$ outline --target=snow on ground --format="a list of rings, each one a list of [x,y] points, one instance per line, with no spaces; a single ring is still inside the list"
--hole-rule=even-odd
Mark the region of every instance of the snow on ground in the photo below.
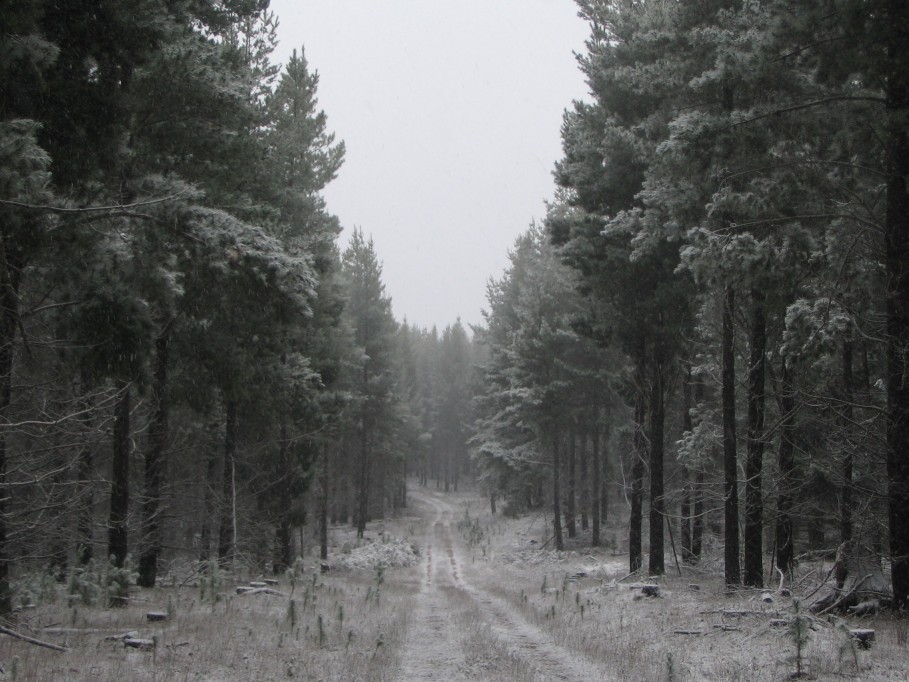
[[[383,536],[370,543],[330,557],[330,564],[332,569],[364,570],[374,570],[378,568],[392,568],[412,566],[420,560],[419,550],[411,543],[398,537]]]

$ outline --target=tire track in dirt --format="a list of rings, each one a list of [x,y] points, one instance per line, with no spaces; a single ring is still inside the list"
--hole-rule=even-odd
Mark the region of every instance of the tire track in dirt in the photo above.
[[[460,639],[451,617],[453,609],[450,597],[450,592],[458,578],[450,534],[450,512],[446,515],[444,510],[433,504],[434,517],[430,522],[424,541],[426,561],[425,571],[417,601],[417,606],[405,640],[400,672],[397,679],[418,681],[449,680],[467,679],[462,672],[466,667],[466,661]]]
[[[402,659],[401,680],[450,680],[465,679],[466,661],[460,642],[460,635],[451,624],[451,615],[454,609],[451,590],[456,590],[477,608],[488,631],[510,654],[519,659],[541,680],[563,680],[567,682],[607,681],[616,679],[593,661],[554,642],[546,633],[527,621],[513,605],[469,583],[462,568],[465,562],[451,526],[453,507],[447,500],[428,491],[411,491],[411,497],[433,510],[426,542],[426,573],[418,600],[418,608],[408,634]]]

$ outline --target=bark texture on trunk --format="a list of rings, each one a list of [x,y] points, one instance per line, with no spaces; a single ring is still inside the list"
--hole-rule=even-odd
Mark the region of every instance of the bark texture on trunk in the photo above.
[[[234,489],[236,460],[238,408],[235,400],[227,399],[225,405],[225,428],[224,453],[222,475],[222,491],[220,503],[220,511],[218,545],[218,558],[221,565],[226,565],[231,561],[236,550],[233,541],[235,532],[234,523],[235,516],[234,501]]]
[[[128,553],[129,468],[130,448],[130,431],[131,389],[130,384],[123,382],[119,389],[119,394],[114,409],[112,470],[108,530],[108,556],[112,558],[114,565],[119,568],[123,567]]]
[[[734,325],[735,291],[732,286],[727,285],[725,290],[722,315],[722,405],[723,427],[724,479],[724,574],[726,585],[735,586],[741,582],[739,551],[738,491],[737,468],[735,378]]]
[[[5,229],[0,236],[0,306],[0,420],[7,421],[12,397],[12,388],[16,333],[19,319],[19,292],[23,267],[24,263],[18,262],[9,249],[16,246],[10,243],[10,237]],[[9,581],[9,567],[10,561],[7,534],[7,499],[9,495],[7,484],[7,444],[5,430],[0,429],[0,617],[10,614],[12,607],[12,596]]]
[[[752,587],[763,587],[763,510],[762,473],[764,445],[766,323],[764,307],[765,295],[757,289],[752,289],[751,314],[751,344],[748,377],[748,421],[745,493],[744,562],[743,583]]]
[[[591,546],[596,547],[601,545],[600,504],[602,504],[600,493],[601,487],[600,483],[601,479],[600,432],[595,419],[591,439],[591,452],[592,474],[590,502],[590,511],[592,527],[591,530]]]
[[[795,470],[795,444],[793,438],[795,422],[795,397],[793,392],[791,370],[787,361],[784,357],[782,361],[780,388],[780,436],[778,456],[779,488],[777,504],[776,539],[776,566],[788,575],[794,566],[794,554],[793,531],[791,516],[794,502]]]
[[[575,538],[577,534],[576,517],[576,430],[573,422],[569,430],[568,441],[568,474],[566,502],[566,521],[567,533],[569,538]]]
[[[555,547],[557,551],[564,551],[564,542],[562,530],[561,497],[560,468],[561,470],[560,443],[560,437],[557,429],[554,429],[552,437],[552,446],[553,488],[552,493],[553,515],[553,524]]]
[[[152,395],[153,412],[148,434],[147,449],[145,457],[144,486],[144,495],[142,507],[142,535],[137,584],[143,587],[154,587],[157,573],[157,566],[162,544],[160,522],[161,491],[165,466],[165,453],[168,434],[169,403],[167,398],[168,354],[171,331],[171,325],[167,324],[155,343],[155,368]]]
[[[680,512],[681,522],[681,536],[682,554],[684,562],[691,562],[693,557],[692,546],[692,495],[691,472],[689,467],[682,465],[682,499]],[[683,432],[690,432],[694,429],[691,414],[692,404],[692,375],[691,366],[689,363],[685,369],[685,375],[683,381]]]
[[[887,457],[891,570],[894,606],[899,609],[909,609],[909,377],[909,255],[909,122],[909,68],[909,43],[905,36],[905,27],[909,22],[909,5],[903,0],[888,0],[883,7],[886,27],[885,93],[887,122],[886,153],[888,179],[885,223],[884,227],[887,286],[887,396],[888,400]]]
[[[842,418],[843,432],[841,436],[842,450],[842,482],[840,506],[840,542],[847,542],[851,540],[853,535],[853,476],[854,472],[853,445],[850,436],[853,417],[853,401],[854,397],[853,382],[853,345],[848,339],[843,342],[841,355],[842,363],[842,377],[841,381],[842,401]]]
[[[664,423],[665,419],[663,363],[659,353],[655,354],[652,371],[653,375],[650,394],[650,493],[649,538],[650,549],[648,570],[651,575],[660,575],[665,573],[664,538],[665,509],[664,490]]]
[[[637,381],[635,401],[635,418],[631,475],[631,482],[629,534],[629,570],[634,573],[643,567],[642,529],[642,512],[644,468],[647,452],[645,426],[647,402],[646,389],[646,365],[644,360],[640,358],[637,373]]]

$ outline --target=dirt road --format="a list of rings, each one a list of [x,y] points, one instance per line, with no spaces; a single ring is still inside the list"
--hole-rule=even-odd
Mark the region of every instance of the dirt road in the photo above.
[[[470,583],[467,575],[463,540],[454,524],[455,508],[442,496],[423,489],[411,492],[411,498],[426,525],[424,539],[424,567],[416,611],[412,619],[403,651],[398,679],[419,681],[446,680],[559,680],[585,682],[592,680],[610,680],[614,678],[593,662],[556,644],[542,631],[527,621],[514,606]]]

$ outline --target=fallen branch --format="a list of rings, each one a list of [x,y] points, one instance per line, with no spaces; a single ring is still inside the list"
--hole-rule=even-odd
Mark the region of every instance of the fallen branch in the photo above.
[[[85,635],[109,632],[116,629],[114,628],[84,628],[62,627],[49,626],[41,629],[43,633],[51,635]]]
[[[635,577],[639,575],[639,571],[635,571],[628,574],[622,578],[615,581],[616,583],[617,584],[622,582],[628,579],[628,578]]]
[[[60,652],[68,652],[67,648],[62,646],[36,639],[22,634],[0,625],[0,634],[5,634],[32,644]]]
[[[825,586],[836,568],[835,563],[834,565],[827,574],[823,581],[810,593],[804,597],[803,596],[803,601],[806,601],[816,594],[821,588]]]
[[[286,593],[266,587],[251,588],[237,587],[237,595],[245,595],[266,594],[284,597],[290,597],[290,595]]]
[[[820,616],[825,614],[836,608],[855,594],[858,590],[866,581],[872,577],[872,574],[868,574],[858,581],[857,581],[851,589],[843,595],[831,605],[823,609],[814,615]]]

